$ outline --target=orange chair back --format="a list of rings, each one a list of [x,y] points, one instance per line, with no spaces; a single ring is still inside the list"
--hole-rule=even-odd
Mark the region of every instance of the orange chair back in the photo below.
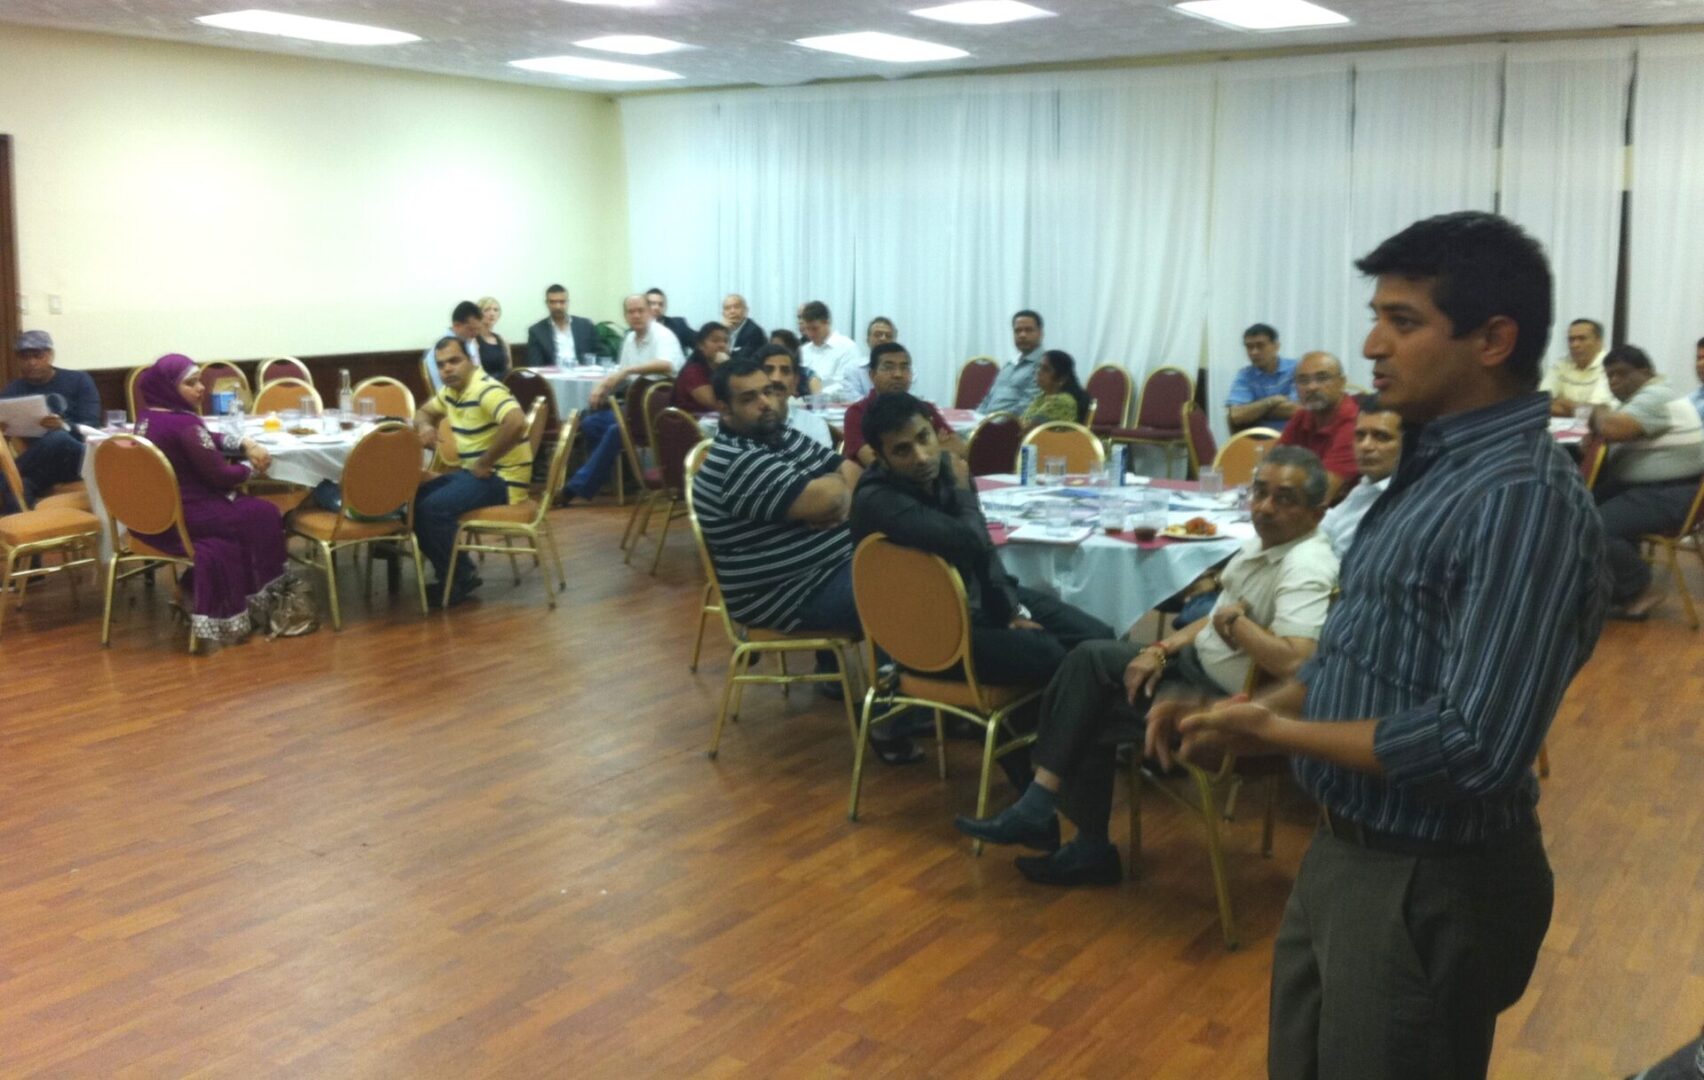
[[[419,436],[409,424],[386,422],[378,425],[361,438],[350,452],[341,479],[344,510],[346,514],[377,518],[392,514],[412,502],[418,485],[423,449]]]
[[[444,472],[458,467],[460,460],[459,450],[450,417],[446,415],[437,424],[437,439],[432,470],[436,472]]]
[[[180,489],[173,467],[163,453],[150,441],[138,435],[112,435],[93,448],[96,486],[110,518],[132,533],[160,535],[176,531],[186,555],[193,556],[193,548],[184,524]]]
[[[983,419],[971,433],[967,446],[967,460],[972,476],[983,476],[1011,472],[1023,438],[1022,423],[1018,416],[1009,412],[996,412]]]
[[[1106,363],[1093,370],[1083,387],[1094,401],[1094,406],[1086,422],[1095,433],[1104,435],[1124,425],[1133,391],[1133,385],[1129,373],[1121,366]]]
[[[276,379],[265,384],[254,401],[254,413],[262,414],[300,408],[302,397],[311,397],[313,415],[319,415],[323,409],[320,395],[312,385],[300,379],[287,377]]]
[[[1036,445],[1039,459],[1043,462],[1052,457],[1064,457],[1067,474],[1086,475],[1104,466],[1105,460],[1104,446],[1089,429],[1081,425],[1061,422],[1051,422],[1033,427],[1022,441],[1022,446]],[[1014,461],[1014,472],[1018,468]]]
[[[0,478],[12,496],[19,510],[29,509],[25,499],[25,493],[20,472],[17,467],[9,441],[5,438],[0,438]],[[0,607],[5,601],[0,597]]]
[[[877,533],[863,539],[853,556],[853,593],[861,624],[868,639],[905,669],[923,673],[949,673],[961,667],[972,687],[976,684],[969,646],[970,622],[965,591],[959,573],[938,556],[890,542],[884,534]]]
[[[1279,432],[1269,428],[1256,427],[1244,430],[1231,438],[1218,452],[1212,464],[1221,471],[1224,486],[1228,488],[1244,486],[1252,482],[1256,470],[1266,451],[1279,436]]]
[[[363,381],[354,388],[353,396],[358,409],[362,400],[374,400],[377,414],[382,417],[393,417],[404,420],[411,420],[416,410],[415,399],[407,386],[398,380],[384,376],[374,376]]]
[[[993,385],[998,373],[999,365],[992,357],[978,356],[970,359],[961,367],[955,389],[954,408],[973,409],[979,407]]]
[[[260,364],[257,375],[257,385],[263,387],[278,379],[291,377],[311,384],[312,377],[306,365],[296,358],[280,356],[267,359]]]

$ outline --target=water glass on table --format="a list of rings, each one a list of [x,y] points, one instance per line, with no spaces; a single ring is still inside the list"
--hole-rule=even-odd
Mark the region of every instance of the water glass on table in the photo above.
[[[342,429],[342,415],[339,408],[328,408],[322,411],[320,429],[322,434],[336,434]]]
[[[1067,459],[1061,456],[1045,458],[1042,472],[1045,484],[1049,486],[1063,486],[1066,475]]]
[[[108,431],[121,431],[127,423],[127,413],[123,410],[106,410],[105,415],[105,426]]]
[[[1209,466],[1202,466],[1199,471],[1199,490],[1203,496],[1216,497],[1222,494],[1224,490],[1224,482],[1223,473],[1217,468]]]
[[[301,417],[310,417],[318,414],[318,410],[313,396],[304,394],[300,396],[298,404]]]
[[[361,423],[370,425],[376,422],[378,414],[376,399],[369,397],[357,400],[357,413]]]
[[[1168,492],[1145,487],[1137,497],[1139,501],[1134,513],[1133,538],[1140,543],[1149,543],[1156,539],[1160,531],[1164,528],[1169,504]]]
[[[1111,489],[1101,500],[1099,508],[1099,522],[1102,529],[1107,535],[1124,531],[1127,526],[1128,507],[1123,497],[1112,492],[1117,489]]]
[[[1046,508],[1046,520],[1049,531],[1057,535],[1067,534],[1071,528],[1072,500],[1065,498],[1055,498],[1049,502]]]

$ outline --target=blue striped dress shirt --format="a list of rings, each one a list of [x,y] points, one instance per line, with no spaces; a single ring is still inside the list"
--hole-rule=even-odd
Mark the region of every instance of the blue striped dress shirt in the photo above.
[[[1300,756],[1292,762],[1298,780],[1326,808],[1363,826],[1421,840],[1468,843],[1536,822],[1537,783],[1530,768],[1567,686],[1591,653],[1602,625],[1608,594],[1602,523],[1574,465],[1547,433],[1548,397],[1529,394],[1481,409],[1439,419],[1406,436],[1400,464],[1383,496],[1368,511],[1341,568],[1341,598],[1326,622],[1317,653],[1297,675],[1306,688],[1304,718],[1322,722],[1376,719],[1375,752],[1385,773],[1377,777]]]

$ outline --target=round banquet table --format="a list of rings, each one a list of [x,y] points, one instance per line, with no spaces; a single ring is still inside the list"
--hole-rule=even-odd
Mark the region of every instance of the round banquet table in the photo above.
[[[566,417],[571,410],[587,411],[592,390],[609,374],[608,370],[594,366],[581,366],[564,368],[539,368],[531,369],[545,379],[551,390],[558,417]]]

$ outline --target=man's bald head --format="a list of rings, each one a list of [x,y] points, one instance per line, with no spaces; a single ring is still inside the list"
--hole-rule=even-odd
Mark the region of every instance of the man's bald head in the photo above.
[[[1301,405],[1317,416],[1328,416],[1336,409],[1345,392],[1345,380],[1342,365],[1334,355],[1324,351],[1313,351],[1304,355],[1298,364],[1295,375],[1295,384]]]

